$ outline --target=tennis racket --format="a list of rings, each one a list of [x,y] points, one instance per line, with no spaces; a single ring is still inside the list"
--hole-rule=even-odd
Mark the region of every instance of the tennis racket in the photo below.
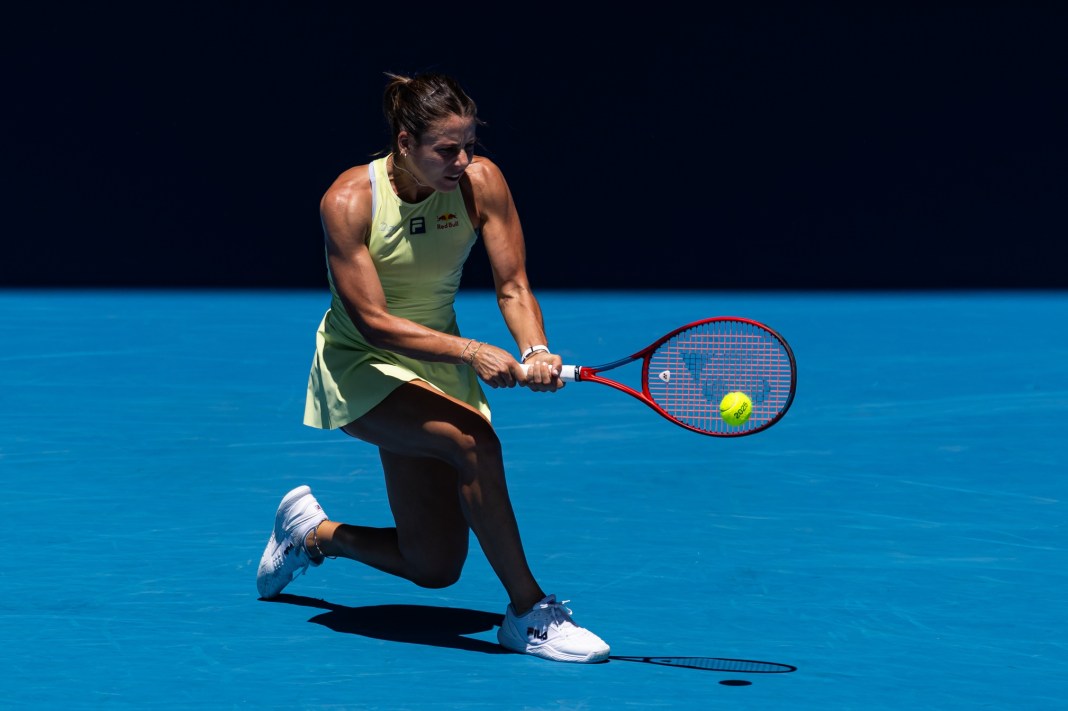
[[[719,437],[735,437],[753,434],[768,429],[785,415],[793,401],[796,385],[796,366],[792,349],[783,337],[767,326],[749,319],[733,317],[714,317],[693,322],[673,330],[643,349],[625,358],[599,366],[563,365],[559,376],[563,381],[599,383],[619,390],[639,400],[673,423],[700,434]],[[751,416],[740,425],[729,425],[720,415],[720,403],[726,393],[742,391],[752,400]],[[641,360],[641,391],[601,375],[601,374]]]

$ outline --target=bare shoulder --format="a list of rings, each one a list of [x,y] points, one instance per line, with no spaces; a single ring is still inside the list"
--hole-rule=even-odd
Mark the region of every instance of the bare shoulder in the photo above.
[[[491,160],[482,156],[476,156],[466,170],[465,174],[469,179],[480,213],[495,206],[499,208],[507,203],[510,196],[508,185],[500,168]]]
[[[346,227],[350,229],[359,227],[371,220],[371,184],[368,171],[368,165],[364,164],[350,168],[339,175],[322,196],[320,203],[320,212],[327,231],[332,232],[336,229]]]
[[[367,173],[367,165],[363,164],[349,169],[340,175],[336,177],[319,202],[319,210],[324,218],[330,216],[339,217],[343,215],[351,215],[353,211],[360,212],[363,207],[367,212],[371,212],[371,177]]]
[[[499,184],[504,184],[504,177],[502,172],[498,166],[490,159],[483,156],[475,156],[471,163],[467,168],[466,173],[470,178],[473,187],[481,190]]]

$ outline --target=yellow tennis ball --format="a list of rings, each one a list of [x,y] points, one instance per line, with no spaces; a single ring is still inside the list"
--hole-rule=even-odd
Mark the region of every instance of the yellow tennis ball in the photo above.
[[[752,403],[749,397],[745,393],[738,391],[727,393],[720,402],[720,413],[723,420],[728,424],[734,426],[738,426],[746,422],[749,418],[752,412]]]

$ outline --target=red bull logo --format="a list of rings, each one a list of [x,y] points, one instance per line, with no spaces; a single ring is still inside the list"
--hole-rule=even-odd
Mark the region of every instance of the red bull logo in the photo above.
[[[459,221],[457,215],[453,213],[445,213],[437,217],[437,229],[441,230],[453,228],[459,226]]]

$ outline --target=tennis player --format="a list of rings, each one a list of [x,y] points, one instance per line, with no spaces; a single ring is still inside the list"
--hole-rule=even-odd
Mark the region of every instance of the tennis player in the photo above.
[[[562,602],[542,590],[529,567],[507,488],[501,445],[481,383],[497,388],[523,387],[549,393],[565,385],[559,378],[561,359],[548,349],[542,314],[526,275],[524,236],[510,190],[497,164],[474,153],[479,120],[475,103],[452,77],[431,72],[408,77],[388,73],[383,108],[392,135],[387,155],[343,172],[320,200],[331,301],[318,330],[308,384],[304,424],[341,432],[378,447],[395,527],[375,528],[330,521],[308,486],[298,486],[283,496],[256,577],[261,597],[276,597],[294,578],[329,558],[349,558],[431,589],[450,586],[460,578],[472,530],[510,599],[497,639],[505,649],[558,661],[597,662],[607,659],[610,647],[595,634],[577,625]],[[464,264],[478,237],[487,249],[501,314],[516,343],[519,361],[507,349],[461,335],[453,306]]]

